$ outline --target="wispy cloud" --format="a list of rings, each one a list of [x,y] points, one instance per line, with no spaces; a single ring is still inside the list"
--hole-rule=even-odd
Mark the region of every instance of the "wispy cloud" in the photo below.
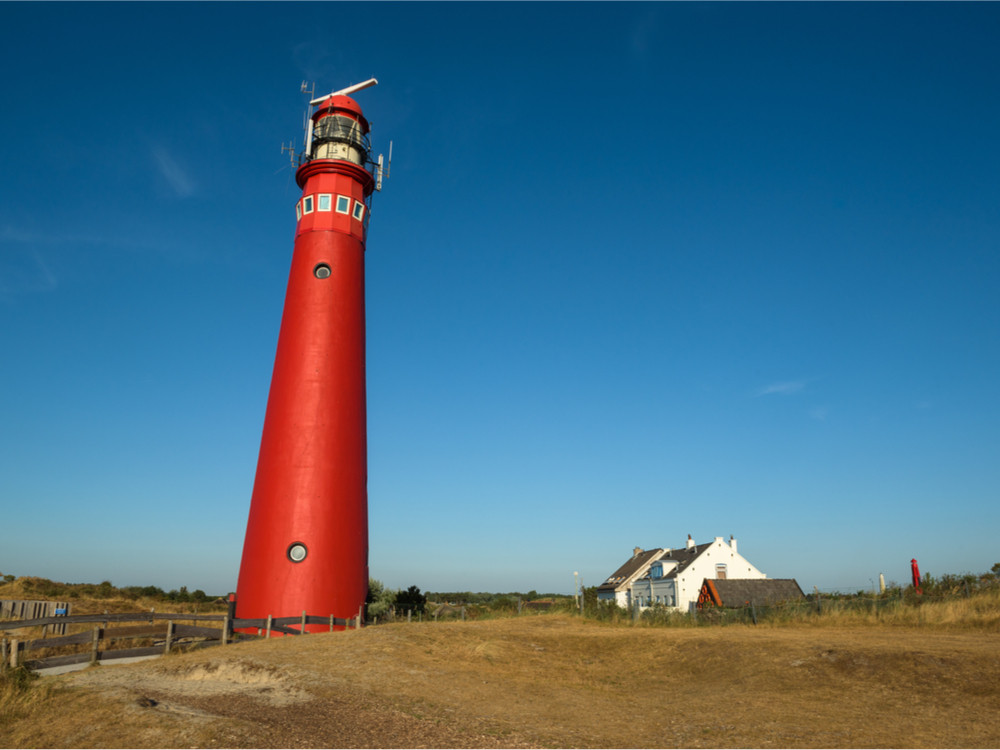
[[[790,395],[802,391],[805,387],[804,381],[785,381],[770,384],[758,390],[755,395],[759,397],[769,395]]]
[[[0,244],[4,249],[0,256],[0,300],[8,304],[18,295],[26,293],[48,292],[57,288],[58,280],[41,252],[36,246],[35,235],[5,226],[0,229]]]
[[[195,185],[189,175],[167,151],[160,146],[155,146],[152,150],[152,155],[164,179],[179,197],[185,197],[191,195],[195,189]]]
[[[825,406],[813,406],[808,413],[811,418],[821,421],[825,421],[830,411],[829,407]]]

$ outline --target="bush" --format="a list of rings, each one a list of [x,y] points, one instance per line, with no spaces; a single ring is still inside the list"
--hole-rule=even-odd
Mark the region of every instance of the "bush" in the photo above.
[[[400,612],[409,611],[416,613],[424,613],[426,606],[426,595],[421,594],[419,587],[412,585],[407,590],[398,592],[395,597],[395,606]]]

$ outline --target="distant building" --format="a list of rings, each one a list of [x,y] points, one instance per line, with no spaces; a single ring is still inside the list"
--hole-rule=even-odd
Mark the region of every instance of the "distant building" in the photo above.
[[[598,601],[611,602],[629,609],[637,605],[642,608],[659,605],[685,612],[695,609],[705,580],[766,579],[764,574],[738,553],[736,540],[731,536],[728,544],[719,536],[709,543],[696,544],[689,535],[684,549],[659,548],[649,551],[636,547],[631,558],[616,570],[597,590]]]

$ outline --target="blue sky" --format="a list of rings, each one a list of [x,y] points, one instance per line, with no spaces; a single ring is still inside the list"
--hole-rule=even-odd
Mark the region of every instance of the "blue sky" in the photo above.
[[[67,580],[234,591],[292,247],[297,189],[282,142],[302,143],[303,79],[323,92],[376,76],[380,85],[357,94],[379,152],[394,141],[391,176],[375,199],[367,250],[370,566],[385,585],[429,590],[572,591],[574,573],[597,585],[639,546],[648,548],[735,534],[744,555],[771,577],[796,577],[804,589],[867,589],[879,575],[905,583],[912,556],[931,574],[987,571],[1000,557],[1000,399],[1000,44],[1000,4],[502,4],[0,4],[0,11],[0,410],[0,572]]]

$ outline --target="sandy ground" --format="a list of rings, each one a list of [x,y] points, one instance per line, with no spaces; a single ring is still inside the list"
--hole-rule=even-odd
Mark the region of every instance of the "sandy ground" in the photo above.
[[[232,645],[128,665],[104,666],[42,680],[48,696],[0,734],[0,745],[25,747],[943,747],[999,747],[1000,736],[1000,633],[880,628],[743,627],[676,629],[609,627],[568,617],[546,615],[494,621],[387,625],[355,631]]]

